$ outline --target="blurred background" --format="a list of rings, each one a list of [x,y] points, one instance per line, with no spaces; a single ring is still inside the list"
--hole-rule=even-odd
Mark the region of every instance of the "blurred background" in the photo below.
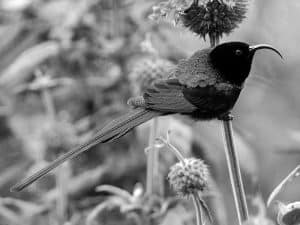
[[[143,50],[143,45],[151,44],[157,50],[159,57],[175,64],[181,59],[189,56],[197,50],[208,47],[209,43],[194,35],[186,29],[163,20],[157,22],[149,19],[152,9],[159,1],[139,0],[0,0],[0,211],[0,225],[71,224],[195,224],[193,210],[187,201],[177,202],[166,180],[167,169],[177,161],[163,150],[161,160],[161,186],[163,197],[149,201],[141,198],[145,184],[146,168],[145,149],[148,143],[149,124],[145,124],[113,143],[96,146],[21,193],[10,193],[9,189],[14,183],[27,176],[72,147],[89,139],[96,129],[129,110],[126,101],[130,97],[138,94],[141,83],[136,74],[138,62],[151,59],[151,55]],[[300,33],[299,20],[300,4],[299,0],[249,0],[246,18],[233,33],[223,38],[221,42],[235,40],[244,41],[250,44],[268,43],[280,50],[284,57],[283,61],[270,51],[261,51],[256,55],[251,74],[233,113],[235,134],[251,214],[255,216],[264,209],[264,203],[273,189],[300,162],[300,100],[299,96],[300,72],[300,52],[299,47]],[[220,193],[209,202],[216,218],[215,224],[236,224],[234,209],[222,142],[221,123],[217,121],[196,123],[180,117],[159,119],[159,135],[164,136],[171,129],[171,141],[184,155],[201,157],[209,166]],[[300,201],[300,182],[296,179],[278,196],[278,200],[286,203]],[[96,186],[104,184],[119,187],[116,195],[105,194],[95,191]],[[272,205],[266,212],[272,220],[276,219],[276,211]],[[130,193],[131,198],[119,197],[121,190]],[[159,216],[153,217],[153,207],[160,212]]]

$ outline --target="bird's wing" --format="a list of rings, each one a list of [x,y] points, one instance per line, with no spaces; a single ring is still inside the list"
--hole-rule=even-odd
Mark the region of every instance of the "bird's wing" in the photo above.
[[[240,89],[238,89],[229,84],[223,83],[216,83],[211,85],[207,84],[207,85],[203,87],[199,86],[193,87],[189,87],[182,85],[178,79],[170,79],[155,83],[153,87],[147,89],[143,96],[145,101],[146,108],[154,110],[161,112],[170,113],[191,113],[197,110],[199,111],[208,112],[212,110],[215,111],[221,110],[233,106],[240,93]]]
[[[224,109],[233,107],[240,93],[241,89],[230,84],[224,83],[217,83],[213,85],[207,85],[203,87],[198,86],[194,88],[186,88],[183,90],[183,94],[186,100],[197,107],[201,111],[218,111]]]
[[[146,108],[149,109],[161,112],[170,113],[190,113],[196,110],[198,108],[189,102],[184,96],[183,91],[185,86],[179,83],[178,79],[170,79],[166,80],[162,80],[155,83],[152,87],[147,89],[143,95],[145,102]]]

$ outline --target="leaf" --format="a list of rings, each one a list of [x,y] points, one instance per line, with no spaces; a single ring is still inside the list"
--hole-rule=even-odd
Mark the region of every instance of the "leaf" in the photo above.
[[[33,3],[33,0],[5,0],[1,2],[1,6],[2,10],[13,11],[20,11],[25,9]]]
[[[2,73],[0,80],[0,84],[7,87],[11,87],[21,83],[28,78],[31,74],[41,63],[50,58],[56,55],[60,52],[60,44],[55,41],[48,41],[36,45],[33,47],[25,51],[15,59],[15,61],[10,64]]]
[[[95,207],[88,215],[86,219],[86,224],[89,225],[94,225],[98,215],[103,211],[107,209],[110,205],[111,207],[111,202],[107,201],[104,202]]]
[[[293,180],[299,176],[300,176],[300,165],[298,165],[294,170],[289,173],[287,177],[283,179],[281,183],[275,188],[274,189],[270,195],[267,202],[267,206],[270,206],[271,203],[275,198],[283,189],[288,183],[293,181]]]
[[[125,190],[115,186],[109,185],[100,185],[102,186],[98,186],[96,189],[97,192],[107,192],[111,194],[115,195],[122,198],[124,200],[128,202],[132,202],[130,201],[134,198],[133,197],[130,193]]]

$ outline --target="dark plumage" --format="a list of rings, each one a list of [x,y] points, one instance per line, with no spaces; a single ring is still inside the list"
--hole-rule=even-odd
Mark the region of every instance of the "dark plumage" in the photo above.
[[[13,187],[11,191],[20,191],[65,161],[74,157],[87,150],[98,143],[103,143],[117,139],[124,135],[135,127],[155,117],[159,116],[179,113],[180,114],[187,115],[198,120],[206,120],[219,118],[228,113],[232,109],[236,102],[243,87],[243,83],[248,76],[250,72],[252,62],[255,51],[259,49],[271,49],[281,56],[279,52],[271,46],[265,45],[249,46],[248,44],[240,42],[228,42],[211,49],[200,50],[187,59],[180,61],[178,65],[169,71],[169,79],[163,80],[158,80],[153,86],[148,88],[142,96],[130,99],[129,102],[134,108],[131,112],[111,122],[98,132],[94,136],[91,140],[75,148],[58,158],[48,166]]]

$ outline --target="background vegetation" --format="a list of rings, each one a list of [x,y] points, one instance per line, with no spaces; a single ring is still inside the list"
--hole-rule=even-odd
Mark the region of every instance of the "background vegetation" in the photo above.
[[[177,160],[162,150],[161,169],[162,178],[160,186],[165,197],[149,201],[141,197],[145,183],[146,161],[144,150],[147,146],[149,125],[145,124],[114,143],[97,146],[71,162],[68,169],[60,171],[65,182],[63,190],[55,184],[56,175],[52,174],[20,193],[9,193],[10,186],[76,144],[88,139],[97,127],[101,127],[113,118],[127,111],[126,100],[136,93],[137,83],[130,78],[136,61],[150,57],[141,49],[141,44],[150,33],[152,44],[162,57],[176,64],[179,59],[189,56],[195,51],[210,45],[180,26],[175,26],[165,21],[156,22],[148,19],[153,7],[159,1],[129,0],[1,0],[0,5],[0,73],[0,225],[14,224],[152,224],[153,220],[160,224],[194,224],[194,214],[188,200],[177,202],[165,179],[169,167]],[[265,200],[276,185],[300,162],[300,103],[299,92],[300,52],[298,48],[300,37],[299,17],[300,3],[296,0],[251,0],[248,6],[247,17],[237,30],[222,40],[241,40],[252,44],[267,43],[279,49],[286,59],[282,62],[270,52],[257,53],[251,75],[233,113],[235,117],[234,126],[245,186],[252,216],[263,212]],[[196,123],[179,117],[160,119],[160,135],[165,136],[167,130],[171,130],[171,142],[187,156],[195,155],[204,159],[209,166],[221,194],[208,199],[216,219],[215,224],[232,224],[236,223],[219,122]],[[130,197],[123,198],[97,192],[95,188],[103,184],[115,185],[134,194]],[[284,203],[300,200],[299,181],[295,180],[293,184],[289,186],[278,196]],[[62,191],[67,198],[63,213],[57,207]],[[269,217],[275,220],[276,208],[273,204],[268,210]],[[153,216],[153,208],[160,213]]]

